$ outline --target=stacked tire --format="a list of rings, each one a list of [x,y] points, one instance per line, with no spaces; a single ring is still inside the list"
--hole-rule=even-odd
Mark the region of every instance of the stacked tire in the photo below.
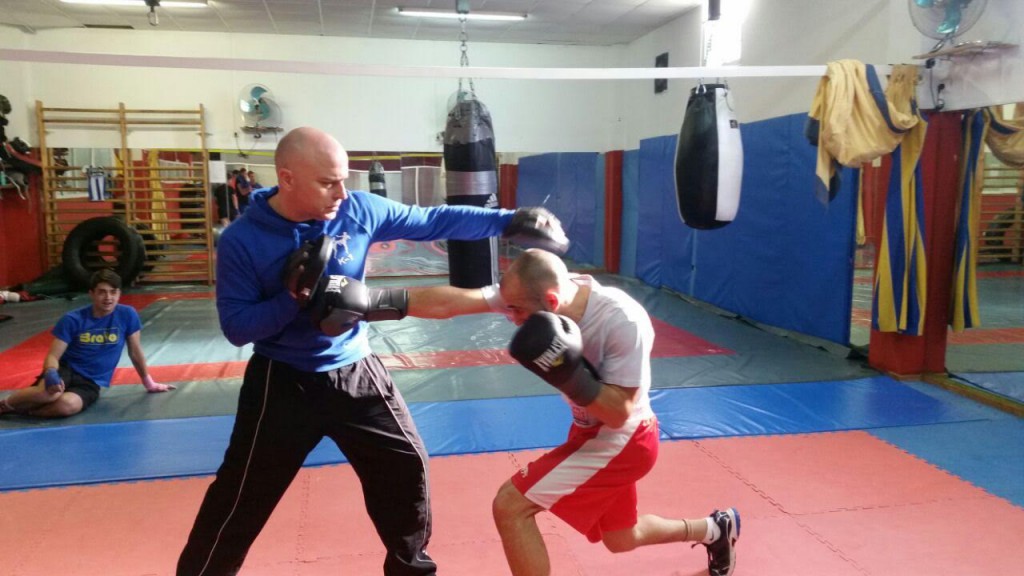
[[[135,230],[116,217],[108,216],[91,218],[79,223],[68,235],[64,243],[62,253],[62,267],[67,279],[72,286],[83,290],[88,289],[90,276],[98,270],[105,268],[113,269],[120,277],[124,286],[130,286],[142,271],[146,263],[145,243],[142,236]]]

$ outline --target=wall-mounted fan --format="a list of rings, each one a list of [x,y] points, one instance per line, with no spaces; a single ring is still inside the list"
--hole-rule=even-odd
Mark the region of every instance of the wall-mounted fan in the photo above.
[[[242,131],[254,135],[257,139],[265,133],[282,131],[281,124],[281,109],[267,87],[259,84],[250,84],[242,89],[238,98],[238,108],[242,116]]]
[[[940,41],[932,48],[931,52],[936,52],[944,47],[956,37],[965,32],[977,22],[986,6],[988,0],[908,0],[908,5],[912,22],[922,34]]]

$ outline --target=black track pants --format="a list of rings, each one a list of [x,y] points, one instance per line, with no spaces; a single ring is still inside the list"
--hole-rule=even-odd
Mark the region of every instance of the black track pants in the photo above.
[[[434,575],[437,567],[424,550],[432,533],[427,478],[427,454],[402,397],[376,354],[351,365],[326,373],[302,372],[257,354],[248,363],[240,395],[236,420],[224,461],[207,491],[177,568],[177,576],[220,576],[237,574],[251,545],[309,454],[325,435],[333,439],[347,457],[362,484],[367,511],[387,551],[382,573],[388,576]],[[347,519],[337,518],[337,538],[343,539]]]

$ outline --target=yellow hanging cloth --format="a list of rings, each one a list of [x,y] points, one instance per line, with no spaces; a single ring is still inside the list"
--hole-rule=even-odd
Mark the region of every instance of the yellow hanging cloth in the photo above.
[[[823,200],[826,192],[836,193],[829,189],[837,170],[836,164],[856,168],[893,151],[906,133],[920,121],[920,117],[911,106],[917,75],[916,65],[894,66],[884,93],[873,67],[854,60],[839,60],[828,63],[826,73],[819,82],[809,115],[818,126],[818,151],[816,173],[818,180],[815,193]]]
[[[987,109],[990,127],[985,137],[985,143],[996,157],[1002,162],[1008,166],[1016,168],[1024,168],[1024,104],[1018,103],[1015,107],[1014,118],[1008,120],[1003,118],[999,107],[991,107]]]
[[[925,243],[924,197],[920,171],[920,158],[923,151],[927,125],[917,109],[915,99],[917,66],[894,66],[885,94],[889,112],[902,119],[902,125],[907,127],[892,154],[893,166],[888,189],[875,287],[873,314],[873,327],[879,331],[916,335],[923,333],[927,299],[927,258]]]

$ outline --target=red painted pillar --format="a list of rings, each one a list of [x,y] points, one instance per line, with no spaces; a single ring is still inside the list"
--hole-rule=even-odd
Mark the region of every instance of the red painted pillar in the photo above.
[[[921,337],[871,331],[869,349],[869,362],[872,367],[891,374],[912,376],[927,373],[944,373],[948,323],[950,310],[955,240],[956,207],[958,195],[959,158],[962,140],[961,112],[946,112],[931,115],[928,119],[928,126],[921,162],[922,182],[924,194],[925,244],[927,259],[927,298],[924,330]]]
[[[27,199],[22,199],[14,186],[10,184],[0,189],[0,287],[12,286],[32,281],[41,276],[46,270],[47,254],[46,250],[40,175],[34,172],[27,175],[28,188],[26,194]]]
[[[499,179],[498,200],[500,208],[512,209],[516,208],[516,194],[518,179],[518,164],[501,164],[499,167]]]
[[[623,150],[616,150],[605,153],[605,225],[604,248],[604,267],[607,272],[615,274],[619,272],[621,247],[622,195],[622,184]]]

